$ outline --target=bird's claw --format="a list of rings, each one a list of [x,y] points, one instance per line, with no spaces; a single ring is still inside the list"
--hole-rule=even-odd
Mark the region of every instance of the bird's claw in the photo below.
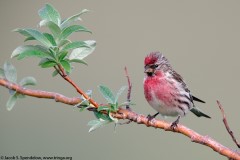
[[[178,122],[174,121],[171,125],[170,128],[174,130],[175,130],[176,126],[177,128]]]
[[[178,118],[173,122],[172,123],[170,127],[171,129],[175,130],[175,129],[177,126],[179,122],[180,116],[178,116]]]
[[[148,122],[154,119],[159,113],[158,111],[156,114],[152,115],[148,114],[147,118],[148,120]]]
[[[149,113],[147,116],[148,121],[150,121],[155,117],[152,117]]]

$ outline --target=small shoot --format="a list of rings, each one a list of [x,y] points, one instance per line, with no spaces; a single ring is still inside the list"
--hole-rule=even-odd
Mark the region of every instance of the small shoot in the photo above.
[[[75,105],[74,108],[76,107],[81,109],[79,111],[81,112],[91,107],[92,107],[91,104],[88,99],[87,99],[82,96],[80,97],[81,101],[81,102]],[[90,98],[92,98],[92,90],[88,90],[85,92],[89,97]]]
[[[112,113],[116,113],[121,106],[126,105],[134,105],[131,103],[127,102],[121,103],[119,106],[118,100],[121,94],[126,90],[127,86],[122,86],[118,91],[116,95],[113,94],[111,90],[108,87],[101,85],[100,84],[99,89],[100,92],[107,102],[107,104],[101,105],[100,105],[94,113],[97,119],[98,120],[93,120],[89,122],[89,124],[91,127],[89,131],[90,132],[95,130],[98,128],[102,127],[111,122],[114,122],[115,124],[115,129],[118,122],[118,119],[114,118],[112,115]]]

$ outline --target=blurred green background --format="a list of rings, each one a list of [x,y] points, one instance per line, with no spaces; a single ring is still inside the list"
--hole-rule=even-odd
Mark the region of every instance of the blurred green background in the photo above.
[[[212,119],[198,118],[191,114],[189,114],[179,122],[204,135],[208,135],[228,147],[236,149],[222,122],[221,114],[216,103],[217,99],[221,101],[227,114],[229,123],[237,138],[240,139],[239,116],[240,111],[239,102],[240,78],[239,67],[240,49],[239,45],[240,39],[240,1],[233,0],[227,1],[222,0],[184,1],[160,1],[154,0],[148,1],[126,0],[118,1],[104,0],[100,1],[86,0],[76,0],[66,1],[58,0],[48,1],[44,0],[40,1],[24,0],[19,1],[9,0],[0,0],[0,20],[1,24],[0,35],[0,44],[1,52],[0,65],[3,65],[4,61],[9,59],[12,52],[16,47],[23,44],[24,37],[10,31],[16,28],[27,27],[36,28],[40,19],[37,12],[46,3],[50,3],[60,12],[62,17],[68,17],[86,8],[93,11],[82,16],[82,24],[94,32],[92,34],[76,33],[71,40],[83,40],[92,39],[97,41],[97,46],[95,52],[85,59],[90,66],[76,64],[71,78],[85,90],[92,89],[94,93],[94,97],[97,102],[105,102],[96,88],[100,84],[104,84],[116,91],[123,85],[127,85],[123,67],[127,65],[133,85],[132,99],[137,105],[133,107],[134,111],[145,115],[156,113],[146,102],[143,93],[143,60],[146,54],[152,51],[162,51],[176,70],[183,76],[193,94],[207,102],[206,104],[197,104],[203,111],[212,117]],[[0,155],[9,156],[69,156],[75,159],[97,159],[101,160],[112,159],[139,159],[226,159],[207,147],[193,143],[187,138],[182,135],[134,124],[119,126],[115,134],[113,124],[92,133],[88,133],[87,122],[95,117],[89,112],[81,112],[71,106],[48,100],[29,97],[19,100],[11,112],[7,111],[5,105],[9,95],[7,89],[0,87]],[[31,75],[37,79],[38,85],[31,88],[62,93],[67,96],[78,96],[75,90],[60,77],[51,78],[52,69],[42,69],[37,65],[39,60],[31,58],[20,61],[14,59],[10,60],[17,68],[19,78]],[[167,121],[172,122],[176,118],[168,118]],[[124,101],[127,93],[120,99]]]

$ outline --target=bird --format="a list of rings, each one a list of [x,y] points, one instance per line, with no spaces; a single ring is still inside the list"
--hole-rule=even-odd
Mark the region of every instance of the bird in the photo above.
[[[148,119],[151,120],[159,114],[165,117],[171,116],[172,117],[178,117],[174,122],[172,122],[171,127],[175,128],[179,122],[179,119],[184,116],[190,111],[196,115],[196,116],[201,117],[211,118],[211,117],[202,112],[200,109],[195,106],[194,101],[205,103],[204,101],[192,95],[181,75],[176,72],[172,67],[167,58],[161,53],[157,51],[158,52],[152,52],[145,57],[144,62],[144,73],[145,73],[143,86],[144,88],[144,94],[147,101],[151,107],[155,109],[157,113],[153,115],[148,115]]]

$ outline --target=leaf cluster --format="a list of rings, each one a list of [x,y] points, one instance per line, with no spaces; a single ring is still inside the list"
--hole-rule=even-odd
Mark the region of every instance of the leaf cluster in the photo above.
[[[34,45],[30,44],[19,46],[12,53],[11,58],[15,57],[20,60],[25,58],[32,57],[40,58],[39,66],[46,68],[54,67],[55,70],[52,74],[53,77],[59,74],[63,77],[71,73],[72,68],[72,63],[81,63],[87,65],[87,64],[83,59],[89,55],[95,50],[96,44],[95,40],[75,41],[70,41],[69,36],[76,32],[82,32],[93,33],[85,27],[81,25],[76,24],[77,21],[81,20],[81,16],[89,11],[85,9],[78,13],[63,20],[62,20],[58,11],[50,4],[46,4],[43,8],[40,9],[38,13],[41,19],[39,23],[39,27],[47,27],[50,32],[42,32],[36,29],[30,28],[16,28],[14,31],[19,33],[25,37],[25,41],[35,41],[39,44]],[[99,90],[107,102],[107,104],[103,104],[94,109],[93,112],[97,119],[93,120],[88,123],[91,127],[89,131],[90,132],[109,123],[114,122],[116,127],[118,120],[112,116],[112,113],[116,113],[121,106],[132,105],[130,102],[118,103],[119,96],[122,94],[127,87],[125,86],[121,87],[115,96],[107,86],[99,85]],[[8,62],[6,62],[2,70],[0,67],[0,78],[6,78],[10,82],[17,83],[17,75],[15,67]],[[10,111],[16,102],[17,98],[21,98],[25,96],[11,90],[9,91],[11,95],[6,106]],[[92,107],[91,102],[82,95],[82,99],[81,103],[76,105],[82,111]],[[36,80],[32,77],[24,77],[18,84],[23,87],[27,85],[36,85]],[[92,91],[91,90],[87,94],[90,99],[92,95]]]
[[[73,68],[71,63],[78,63],[87,64],[83,59],[93,52],[97,43],[93,40],[79,41],[70,41],[69,36],[76,32],[84,32],[93,33],[85,27],[81,25],[74,23],[81,20],[80,16],[89,11],[85,9],[78,13],[63,20],[62,20],[60,15],[58,11],[50,4],[46,4],[43,8],[40,9],[38,13],[41,19],[42,19],[39,24],[40,27],[47,27],[50,32],[42,32],[36,29],[28,28],[18,28],[14,30],[14,31],[19,33],[25,37],[25,42],[34,40],[40,44],[34,45],[23,45],[16,48],[12,53],[11,58],[16,57],[20,60],[29,57],[36,57],[41,59],[39,65],[43,68],[47,68],[56,66],[61,65],[65,70],[69,74]],[[58,71],[54,71],[52,75],[54,76],[58,74]]]
[[[125,106],[128,105],[133,105],[133,103],[129,102],[125,102],[120,104],[119,105],[118,100],[120,96],[124,91],[127,87],[128,86],[122,86],[118,91],[116,95],[114,95],[112,91],[107,87],[100,84],[99,89],[100,92],[107,102],[107,104],[104,104],[100,105],[94,113],[97,119],[96,120],[92,120],[87,124],[92,127],[90,128],[89,132],[96,130],[96,129],[106,125],[114,121],[115,125],[118,123],[118,119],[112,117],[111,113],[114,113],[118,111],[119,107]]]

